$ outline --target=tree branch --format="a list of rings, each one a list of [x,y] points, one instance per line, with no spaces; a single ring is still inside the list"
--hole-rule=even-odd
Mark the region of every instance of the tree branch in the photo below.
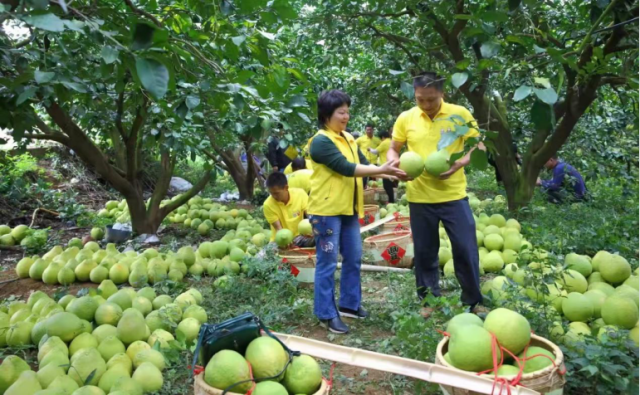
[[[122,118],[124,109],[124,87],[123,90],[119,93],[118,98],[116,101],[116,109],[117,109],[115,122],[117,130],[118,130],[123,142],[126,142],[127,139],[122,122]]]
[[[146,120],[148,104],[148,99],[143,95],[143,101],[136,111],[136,116],[131,126],[129,134],[125,141],[127,160],[127,178],[132,182],[136,179],[138,171],[138,163],[139,165],[138,156],[140,153],[139,146],[141,139],[138,138],[142,126]]]
[[[382,37],[386,39],[401,49],[407,55],[409,59],[416,67],[420,67],[419,60],[415,56],[403,43],[411,43],[412,41],[406,38],[383,32],[378,29],[372,24],[367,24],[366,26],[373,30],[375,35]]]
[[[125,4],[136,14],[143,16],[150,20],[157,26],[161,28],[162,28],[162,23],[154,16],[149,13],[134,6],[134,5],[131,0],[124,0]]]
[[[204,189],[209,182],[211,177],[211,172],[206,172],[196,185],[195,185],[187,192],[183,194],[177,199],[171,202],[160,209],[160,212],[163,218],[170,213],[187,202],[190,199]]]
[[[401,12],[395,13],[384,13],[380,14],[368,12],[364,12],[360,13],[350,14],[349,17],[376,17],[385,18],[389,17],[394,18],[400,17],[406,15],[415,15],[414,11],[410,9],[406,9],[406,10]]]

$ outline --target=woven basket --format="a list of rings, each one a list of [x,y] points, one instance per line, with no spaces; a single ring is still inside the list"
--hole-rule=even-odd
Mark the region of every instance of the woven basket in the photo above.
[[[376,187],[375,189],[374,187],[375,198],[376,202],[380,203],[385,204],[388,202],[388,196],[386,193],[385,189],[381,187]]]
[[[411,231],[410,222],[410,217],[402,217],[401,215],[398,219],[385,223],[382,228],[382,233],[396,232],[401,231]]]
[[[543,394],[562,389],[566,381],[564,376],[559,372],[565,370],[563,353],[555,344],[546,339],[536,335],[532,334],[531,339],[530,346],[535,346],[543,348],[553,353],[555,357],[555,366],[551,365],[539,371],[522,375],[520,382],[522,386],[539,392]],[[449,338],[445,337],[439,342],[436,352],[436,364],[455,369],[457,369],[445,361],[444,356],[448,350],[448,342]],[[475,395],[481,393],[441,385],[441,389],[450,395]],[[493,375],[483,375],[492,379]],[[509,378],[509,376],[504,377]]]
[[[375,194],[375,190],[372,188],[368,188],[363,191],[364,200],[364,204],[367,205],[375,205],[376,203]]]
[[[204,380],[204,372],[199,374],[195,377],[194,388],[194,395],[221,395],[224,391],[212,387],[207,384]],[[330,391],[330,388],[327,381],[323,378],[321,386],[317,392],[312,395],[328,395]],[[227,392],[226,395],[245,395],[237,393]]]
[[[294,272],[293,268],[295,267],[297,271],[296,278],[301,285],[313,285],[315,276],[316,260],[316,248],[294,248],[296,249],[285,250],[281,250],[278,255],[292,268],[292,273]]]
[[[401,231],[398,232],[382,234],[369,237],[364,240],[363,252],[367,252],[373,256],[373,263],[382,266],[390,266],[402,268],[407,268],[411,267],[412,261],[412,257],[407,252],[412,241],[411,231]],[[402,253],[400,255],[395,248],[396,245]]]
[[[379,219],[379,208],[376,204],[372,205],[365,204],[364,207],[364,217],[360,219],[360,225],[363,226],[369,225]]]

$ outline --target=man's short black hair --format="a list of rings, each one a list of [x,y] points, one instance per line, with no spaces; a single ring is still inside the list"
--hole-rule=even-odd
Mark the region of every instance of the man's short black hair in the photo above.
[[[368,127],[374,128],[374,124],[370,122],[366,124],[365,128],[370,128]]]
[[[427,72],[423,72],[414,77],[413,82],[414,89],[419,88],[432,87],[436,89],[440,92],[444,92],[444,77],[439,76],[436,72],[428,71]]]
[[[334,89],[327,91],[323,91],[318,98],[317,103],[318,121],[318,125],[320,128],[324,128],[336,109],[346,104],[349,108],[351,105],[351,99],[347,94],[339,90]]]
[[[390,138],[390,135],[388,131],[386,130],[382,130],[378,132],[378,137],[382,139]]]
[[[557,160],[559,156],[558,155],[557,153],[556,153],[552,155],[550,159],[552,159]]]
[[[287,177],[283,173],[277,172],[273,172],[268,176],[266,184],[267,188],[269,188],[278,187],[283,188],[288,185]]]
[[[306,163],[303,157],[296,157],[292,162],[291,164],[293,172],[294,171],[301,170],[306,168]]]

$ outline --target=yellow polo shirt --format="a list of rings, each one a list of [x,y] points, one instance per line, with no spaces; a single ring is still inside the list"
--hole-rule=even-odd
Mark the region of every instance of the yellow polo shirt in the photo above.
[[[271,241],[275,241],[276,230],[273,225],[276,221],[280,221],[282,227],[288,229],[293,233],[294,237],[298,236],[298,223],[304,219],[304,214],[307,210],[309,197],[304,190],[297,188],[289,188],[290,199],[287,204],[276,201],[273,197],[269,196],[266,200],[263,205],[264,214],[266,219],[271,226]]]
[[[437,151],[437,145],[441,136],[441,132],[454,131],[454,122],[448,118],[453,115],[461,116],[466,122],[476,122],[471,113],[465,107],[443,102],[440,111],[433,120],[417,106],[400,114],[394,126],[392,140],[406,144],[408,151],[416,152],[424,159],[432,153]],[[463,169],[459,169],[446,180],[442,180],[425,172],[415,180],[408,182],[407,187],[407,197],[409,202],[418,203],[440,203],[462,199],[466,197],[466,177]],[[452,154],[462,151],[464,147],[464,141],[469,138],[478,136],[479,132],[475,128],[471,128],[466,135],[455,140],[447,149]]]
[[[283,172],[283,174],[288,175],[293,173],[292,164],[293,163],[289,163]],[[309,159],[305,159],[305,161],[306,169],[312,170],[312,161]]]
[[[378,153],[378,164],[381,165],[387,162],[387,152],[389,151],[392,139],[388,138],[384,140],[375,148]]]
[[[356,138],[356,143],[363,154],[369,163],[373,164],[377,163],[377,155],[373,154],[368,151],[368,148],[372,148],[375,149],[381,142],[380,138],[374,137],[370,138],[365,134],[357,139]]]
[[[311,183],[310,179],[312,174],[313,174],[313,170],[306,169],[302,169],[292,173],[288,177],[288,184],[290,188],[298,188],[304,190],[308,194],[310,193],[310,189]]]

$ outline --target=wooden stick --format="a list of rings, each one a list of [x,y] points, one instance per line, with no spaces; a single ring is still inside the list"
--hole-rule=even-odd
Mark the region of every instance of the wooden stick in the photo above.
[[[54,211],[49,210],[44,208],[37,208],[34,212],[32,216],[32,220],[30,226],[29,224],[30,229],[34,225],[36,218],[36,216],[39,211],[43,211],[48,213],[54,216],[59,216],[59,213]]]

